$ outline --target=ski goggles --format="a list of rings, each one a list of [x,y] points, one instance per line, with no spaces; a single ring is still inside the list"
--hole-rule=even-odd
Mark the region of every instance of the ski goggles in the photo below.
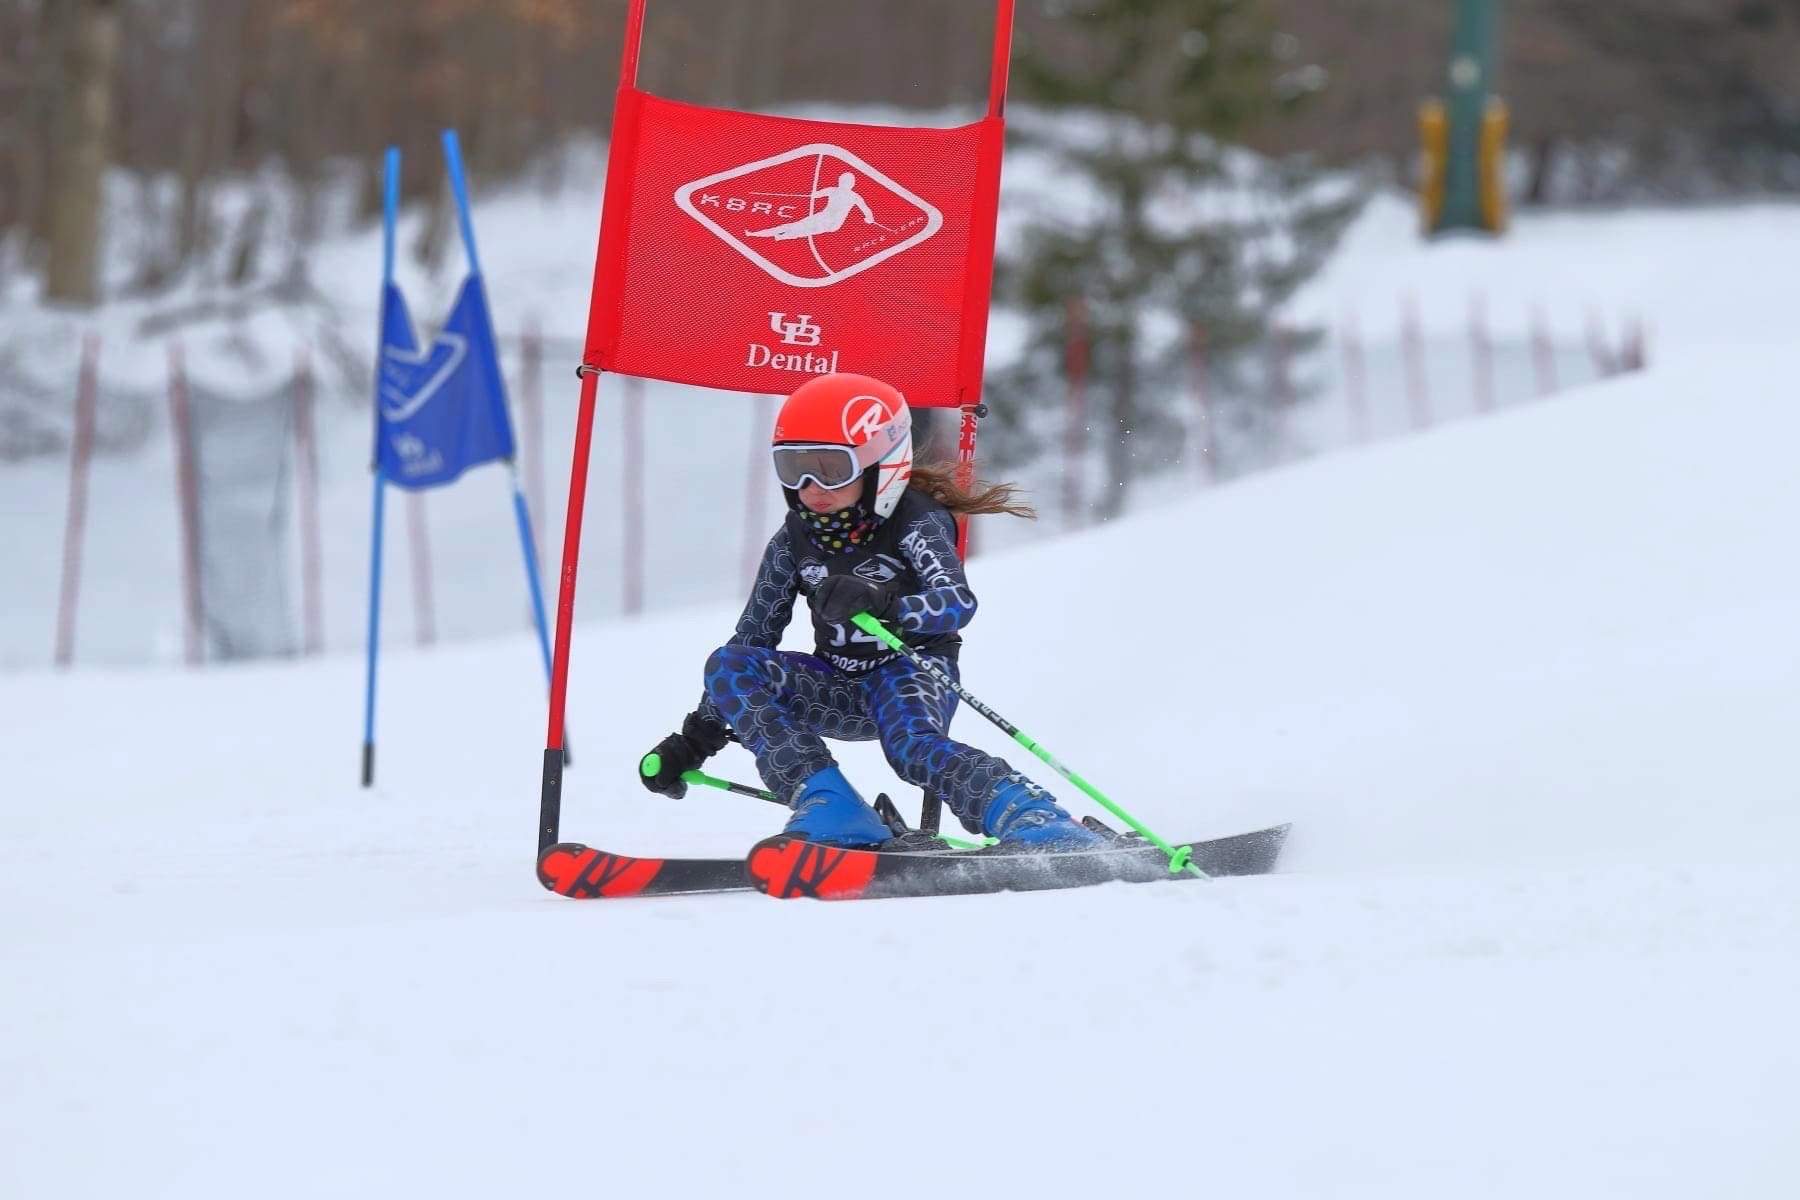
[[[840,445],[783,443],[773,447],[773,457],[776,474],[782,486],[789,489],[799,489],[809,480],[822,488],[833,490],[846,486],[859,478],[865,468],[853,447]]]

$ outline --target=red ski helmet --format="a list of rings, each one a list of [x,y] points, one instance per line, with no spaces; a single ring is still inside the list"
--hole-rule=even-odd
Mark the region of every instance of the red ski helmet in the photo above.
[[[912,466],[911,416],[903,395],[891,385],[871,377],[849,373],[833,373],[813,378],[789,395],[778,412],[771,440],[777,477],[791,494],[809,479],[827,489],[845,486],[860,476],[864,481],[863,504],[879,518],[890,516],[907,486]]]

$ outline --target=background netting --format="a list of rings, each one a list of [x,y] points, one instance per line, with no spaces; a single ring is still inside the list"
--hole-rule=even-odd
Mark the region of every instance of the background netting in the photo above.
[[[189,405],[199,538],[199,590],[205,656],[210,662],[295,654],[299,647],[293,602],[293,519],[291,508],[294,464],[293,391],[287,386],[253,397],[239,397],[189,384]]]

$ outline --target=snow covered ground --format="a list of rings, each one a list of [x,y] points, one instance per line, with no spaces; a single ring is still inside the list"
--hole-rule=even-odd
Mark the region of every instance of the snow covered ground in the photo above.
[[[1025,546],[991,521],[970,575],[984,602],[963,661],[969,686],[1163,833],[1186,839],[1295,822],[1282,874],[1250,881],[828,906],[746,896],[579,904],[546,895],[531,876],[544,702],[498,479],[482,477],[432,499],[439,560],[440,624],[452,640],[515,622],[518,635],[410,652],[404,555],[391,560],[377,789],[357,789],[366,413],[324,429],[329,657],[299,665],[0,673],[0,1196],[38,1198],[586,1194],[919,1196],[1788,1197],[1800,1186],[1800,937],[1799,606],[1793,280],[1800,271],[1800,207],[1530,216],[1503,242],[1416,243],[1407,206],[1387,198],[1368,210],[1295,315],[1331,325],[1353,310],[1373,343],[1414,293],[1429,336],[1456,337],[1478,293],[1497,336],[1522,336],[1538,302],[1560,326],[1636,311],[1652,324],[1650,372],[1190,496],[1191,481],[1160,481],[1154,506],[1104,528]],[[649,546],[654,605],[706,604],[617,619],[617,430],[601,431],[574,664],[565,835],[624,852],[735,854],[779,822],[769,806],[725,796],[648,797],[629,766],[694,703],[700,663],[735,617],[742,479],[754,422],[686,395],[652,395],[652,472],[691,500],[710,473],[730,486]],[[97,463],[79,662],[176,656],[168,455],[153,442],[140,463]],[[497,310],[525,295],[578,325],[592,232],[596,208],[478,195],[478,220]],[[0,471],[0,665],[41,663],[50,638],[62,463]],[[349,293],[376,253],[368,236],[332,247],[314,267],[325,291]],[[568,406],[550,393],[551,495],[566,467]],[[871,746],[843,756],[870,793],[891,778]],[[703,452],[683,456],[659,421],[708,431]],[[999,734],[964,712],[958,735],[1003,752]],[[449,294],[445,281],[410,279],[421,312]],[[196,374],[230,359],[222,346],[190,345]],[[716,769],[746,779],[749,759],[734,747]],[[70,357],[66,322],[39,349]],[[1308,434],[1333,445],[1328,408]]]
[[[1791,1014],[1800,979],[1800,789],[1790,742],[1800,719],[1800,569],[1792,552],[1800,413],[1783,399],[1795,356],[1767,349],[1674,364],[1567,399],[1266,475],[1075,537],[981,560],[972,573],[984,602],[964,662],[971,687],[1161,831],[1189,838],[1295,821],[1285,873],[1252,881],[829,906],[745,896],[579,904],[548,896],[531,877],[543,680],[526,637],[393,656],[385,665],[380,787],[355,788],[359,662],[346,656],[300,666],[0,676],[0,1031],[0,1195],[30,1197],[596,1194],[777,1195],[828,1187],[861,1195],[1788,1196],[1800,1178],[1800,1043]],[[577,631],[566,835],[625,851],[731,852],[777,823],[767,806],[726,796],[648,797],[627,766],[693,702],[700,662],[735,615],[723,605]],[[845,756],[872,791],[887,777],[870,747]],[[965,712],[959,734],[999,750],[999,735]],[[734,747],[717,768],[741,778],[749,763]]]

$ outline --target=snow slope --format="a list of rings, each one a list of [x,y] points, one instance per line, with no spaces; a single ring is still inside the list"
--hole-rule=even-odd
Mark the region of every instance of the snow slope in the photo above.
[[[1526,333],[1533,308],[1542,308],[1557,377],[1564,385],[1592,373],[1581,335],[1591,315],[1614,342],[1627,315],[1649,321],[1653,361],[1782,346],[1794,337],[1787,281],[1800,274],[1800,206],[1775,204],[1625,213],[1526,213],[1504,241],[1420,242],[1410,201],[1382,194],[1353,226],[1342,249],[1293,307],[1294,320],[1340,335],[1354,325],[1367,361],[1369,426],[1379,438],[1411,425],[1396,328],[1404,299],[1416,296],[1425,339],[1425,372],[1437,421],[1465,418],[1473,405],[1468,320],[1473,297],[1483,298],[1502,407],[1535,390]],[[100,371],[111,410],[135,396],[148,430],[140,449],[94,462],[74,660],[82,666],[179,662],[183,614],[174,460],[163,391],[170,335],[146,333],[179,309],[218,297],[193,281],[172,296],[118,301],[91,315],[43,307],[21,282],[0,298],[0,388],[13,356],[43,387],[51,423],[69,420],[82,332],[103,333]],[[364,224],[326,239],[307,262],[318,300],[177,327],[195,386],[258,397],[281,385],[305,345],[318,375],[325,647],[340,654],[361,648],[367,590],[369,413],[367,403],[380,231]],[[531,327],[548,339],[542,375],[545,562],[557,560],[575,415],[573,366],[584,324],[604,162],[598,145],[573,145],[563,157],[560,185],[476,186],[476,226],[516,407],[526,400],[517,337]],[[738,573],[683,570],[688,553],[735,562],[745,557],[741,504],[769,421],[747,397],[658,384],[648,386],[645,607],[722,602],[741,586]],[[491,466],[425,500],[437,596],[436,630],[448,641],[524,628],[527,609],[503,472]],[[53,649],[68,491],[68,461],[59,455],[0,465],[0,671],[49,664]],[[621,612],[628,590],[619,569],[629,520],[621,485],[626,433],[619,387],[601,391],[583,561],[590,563],[591,614]],[[1294,416],[1295,454],[1339,448],[1352,431],[1341,344],[1334,342],[1297,372],[1319,395]],[[1062,178],[1032,153],[1008,154],[1000,237],[1015,238],[1021,215],[1049,202],[1074,203]],[[396,642],[411,641],[416,627],[405,513],[391,505],[385,626]],[[1047,513],[1042,525],[994,525],[984,534],[983,549],[1015,545],[1062,528],[1060,462],[1054,455],[1018,473]],[[434,274],[403,253],[398,273],[418,319],[428,327],[446,310],[464,267],[455,249]],[[988,361],[1001,366],[1015,355],[1023,330],[1015,313],[995,313]],[[1191,491],[1200,473],[1146,479],[1136,493],[1143,504]],[[425,214],[410,210],[400,224],[400,246],[417,242]],[[1098,444],[1085,472],[1089,497],[1103,488]],[[292,596],[298,598],[298,537]]]
[[[1579,330],[1589,317],[1599,317],[1610,327],[1621,316],[1639,316],[1650,324],[1653,360],[1740,345],[1750,348],[1791,348],[1794,336],[1792,281],[1800,265],[1800,206],[1779,201],[1617,210],[1521,210],[1504,238],[1457,236],[1426,241],[1417,236],[1417,210],[1410,197],[1383,194],[1354,223],[1332,258],[1299,297],[1292,314],[1300,321],[1329,323],[1356,312],[1364,332],[1376,338],[1397,332],[1401,298],[1410,292],[1421,298],[1420,318],[1427,331],[1462,332],[1472,297],[1484,299],[1491,328],[1501,335],[1526,333],[1532,308],[1539,305],[1554,328]]]
[[[1800,796],[1790,738],[1800,719],[1800,569],[1792,552],[1800,414],[1781,398],[1795,355],[1767,348],[1676,363],[1566,399],[1269,474],[1069,539],[978,560],[971,573],[984,602],[963,663],[970,686],[1162,832],[1187,838],[1295,821],[1286,872],[1258,880],[835,906],[739,897],[576,904],[540,892],[529,869],[543,707],[540,669],[524,635],[386,661],[379,788],[355,788],[359,663],[348,657],[289,667],[0,676],[0,956],[0,1194],[38,1198],[377,1195],[777,1195],[828,1187],[858,1195],[1787,1196],[1800,1176],[1800,1048],[1791,1013],[1800,977]],[[736,797],[650,798],[626,766],[694,701],[700,662],[735,614],[719,607],[578,629],[565,834],[624,851],[732,851],[775,826],[779,813]],[[845,755],[871,792],[888,778],[871,747]],[[1000,735],[965,712],[958,734],[999,750]],[[750,771],[735,747],[716,761],[723,775]]]

